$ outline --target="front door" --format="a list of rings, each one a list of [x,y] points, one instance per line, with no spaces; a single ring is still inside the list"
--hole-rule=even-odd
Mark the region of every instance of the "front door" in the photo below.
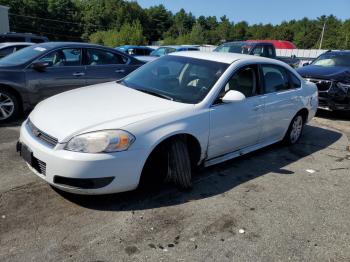
[[[32,90],[36,92],[39,101],[56,94],[86,85],[85,74],[85,68],[82,64],[82,50],[79,48],[65,48],[63,49],[56,50],[35,61],[36,62],[44,62],[48,64],[46,68],[40,71],[34,69],[30,67],[27,68],[25,73],[28,87]]]
[[[242,93],[247,97],[243,101],[228,103],[224,103],[220,102],[220,96],[210,110],[210,131],[208,151],[208,158],[214,158],[258,143],[261,130],[262,130],[262,120],[264,112],[264,97],[259,95],[260,83],[258,69],[257,65],[250,65],[240,69],[232,76],[223,89],[220,95],[222,97],[230,90],[235,90]]]

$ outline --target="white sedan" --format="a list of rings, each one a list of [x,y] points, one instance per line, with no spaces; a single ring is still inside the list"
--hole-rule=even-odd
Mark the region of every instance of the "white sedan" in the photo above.
[[[300,137],[304,126],[315,114],[318,105],[317,88],[313,83],[306,82],[289,66],[281,62],[265,58],[229,53],[208,53],[191,51],[175,53],[165,56],[143,66],[120,81],[90,86],[57,95],[39,103],[22,125],[17,149],[34,173],[52,185],[65,191],[83,194],[105,194],[133,190],[143,181],[152,183],[164,180],[170,181],[182,188],[191,188],[191,170],[198,165],[210,166],[283,140],[290,145],[296,143]]]

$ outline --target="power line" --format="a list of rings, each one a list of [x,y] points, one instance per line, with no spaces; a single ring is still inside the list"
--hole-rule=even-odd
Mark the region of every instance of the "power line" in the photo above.
[[[30,28],[29,28],[14,26],[15,32],[17,28],[17,30],[25,31],[29,31],[38,33],[48,35],[58,36],[77,39],[81,40],[79,39],[82,39],[78,36],[68,35],[53,33],[45,32],[40,30],[40,31]]]
[[[88,23],[84,23],[86,24],[81,23],[66,21],[54,19],[43,18],[39,17],[24,15],[20,15],[12,13],[9,13],[9,15],[14,16],[28,18],[41,20],[57,22],[68,24],[73,24],[82,26],[87,25],[89,25],[106,29],[106,27],[94,24]]]

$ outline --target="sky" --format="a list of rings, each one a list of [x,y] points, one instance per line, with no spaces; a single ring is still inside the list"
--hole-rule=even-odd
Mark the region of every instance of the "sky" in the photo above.
[[[154,5],[163,4],[169,11],[176,12],[183,8],[188,12],[192,12],[197,17],[201,15],[208,16],[213,15],[219,17],[226,15],[232,22],[246,21],[250,24],[259,23],[267,24],[266,23],[278,24],[284,21],[288,21],[294,19],[299,19],[306,17],[313,19],[323,15],[328,15],[332,14],[341,19],[350,19],[350,0],[136,0],[143,7],[149,7]]]

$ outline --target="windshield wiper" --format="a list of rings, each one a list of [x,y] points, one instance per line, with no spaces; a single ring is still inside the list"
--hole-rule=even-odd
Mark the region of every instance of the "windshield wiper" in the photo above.
[[[163,94],[158,93],[154,91],[146,89],[136,89],[136,90],[152,95],[163,98],[173,101],[174,101],[174,98],[171,97]]]

